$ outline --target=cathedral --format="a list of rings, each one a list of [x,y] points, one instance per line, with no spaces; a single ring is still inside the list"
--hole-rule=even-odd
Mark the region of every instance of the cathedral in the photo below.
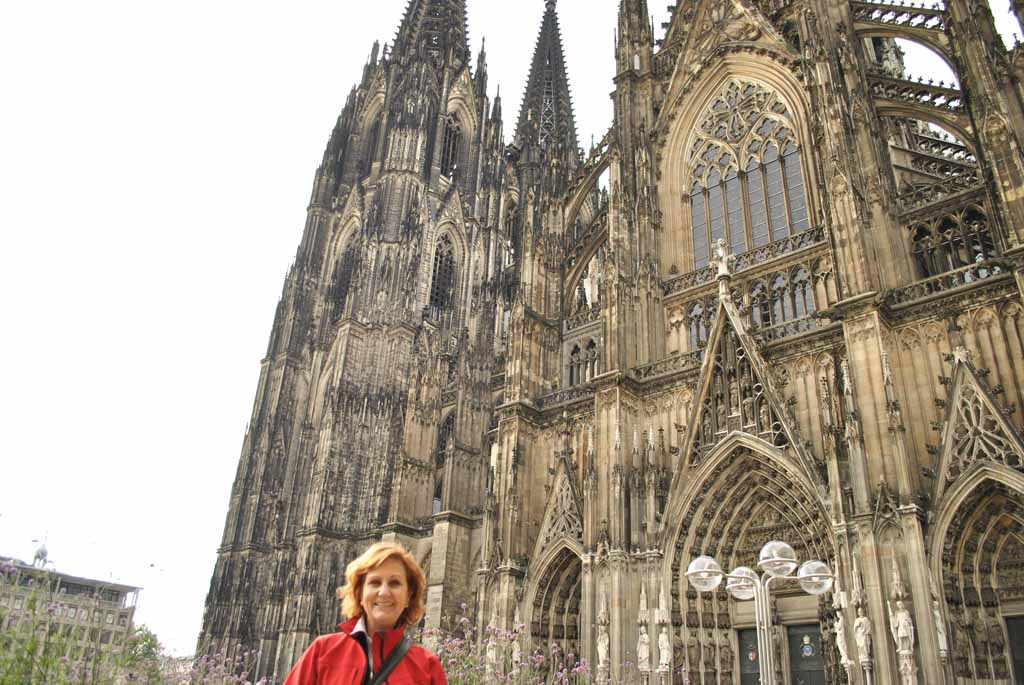
[[[339,117],[315,175],[304,232],[278,304],[206,604],[199,651],[249,652],[256,676],[280,681],[315,636],[333,631],[340,618],[335,594],[347,563],[377,539],[398,541],[414,552],[428,575],[426,626],[438,626],[468,610],[477,625],[520,631],[516,649],[488,649],[488,669],[507,673],[517,653],[543,652],[552,668],[585,658],[597,682],[659,685],[756,683],[997,684],[1024,683],[1024,49],[1005,50],[985,1],[951,0],[930,7],[897,0],[690,0],[677,4],[656,41],[646,0],[620,0],[614,41],[613,118],[599,143],[579,145],[555,0],[534,0],[541,23],[515,128],[505,130],[501,97],[489,98],[486,53],[469,51],[466,12],[492,9],[466,0],[409,0],[393,43],[373,50]],[[787,541],[797,561],[821,560],[835,578],[829,591],[815,597],[793,579],[779,578],[763,602],[739,601],[722,585],[702,593],[687,569],[696,557],[713,557],[724,571],[757,566],[765,542]],[[953,84],[909,77],[897,38],[936,52],[956,76]]]

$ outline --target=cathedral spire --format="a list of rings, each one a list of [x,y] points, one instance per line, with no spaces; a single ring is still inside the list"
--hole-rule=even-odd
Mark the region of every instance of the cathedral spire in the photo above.
[[[469,61],[469,47],[466,5],[465,0],[409,0],[406,11],[396,36],[394,54],[401,57],[407,55],[414,58],[430,58],[439,64],[467,65]]]
[[[578,145],[572,104],[556,7],[556,0],[546,0],[546,8],[535,50],[523,100],[516,132],[516,140],[521,144],[538,143],[543,147],[559,144],[574,155]]]

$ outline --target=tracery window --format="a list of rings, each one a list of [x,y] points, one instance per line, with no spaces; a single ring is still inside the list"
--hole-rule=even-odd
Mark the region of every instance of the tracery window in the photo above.
[[[688,336],[688,350],[692,352],[702,349],[706,346],[718,305],[717,297],[710,297],[689,305],[686,311],[686,324]]]
[[[778,326],[788,322],[809,319],[817,310],[814,285],[809,269],[800,264],[788,272],[776,273],[753,283],[748,290],[749,313],[752,327],[758,329]]]
[[[997,253],[989,228],[988,216],[980,206],[972,205],[957,211],[944,213],[940,216],[913,223],[910,228],[913,242],[914,261],[920,278],[927,278],[958,269],[995,257]]]
[[[440,166],[442,175],[450,177],[453,175],[457,167],[458,157],[458,152],[461,140],[461,127],[458,117],[455,113],[451,113],[446,117],[444,134],[442,143],[441,160]]]
[[[810,227],[800,151],[788,108],[772,91],[751,82],[733,81],[710,104],[691,152],[690,203],[695,268],[708,265],[717,241],[723,239],[735,255],[806,230]]]
[[[430,292],[430,307],[436,313],[450,306],[455,283],[455,258],[453,246],[449,235],[442,235],[438,241],[435,251],[433,266],[433,274]]]
[[[598,346],[595,340],[590,339],[582,346],[576,343],[570,351],[568,367],[569,385],[573,386],[587,383],[597,376],[599,353]]]

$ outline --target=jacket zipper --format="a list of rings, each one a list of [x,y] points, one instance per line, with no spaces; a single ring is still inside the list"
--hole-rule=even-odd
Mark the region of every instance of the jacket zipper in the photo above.
[[[383,635],[381,635],[380,644],[380,648],[381,662],[383,668],[384,660],[384,640]]]

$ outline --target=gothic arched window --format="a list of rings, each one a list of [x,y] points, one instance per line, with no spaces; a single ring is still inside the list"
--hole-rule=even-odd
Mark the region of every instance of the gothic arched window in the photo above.
[[[444,468],[446,452],[451,442],[454,429],[455,412],[451,411],[439,428],[435,456],[435,483],[432,514],[441,512],[444,477]]]
[[[750,309],[750,320],[753,328],[760,329],[779,326],[787,322],[805,319],[811,316],[817,311],[814,284],[810,271],[802,264],[790,270],[789,274],[779,273],[768,276],[766,280],[754,282],[748,290]]]
[[[359,248],[354,239],[349,244],[336,264],[333,274],[330,294],[331,310],[331,320],[336,321],[344,315],[346,304],[351,287],[354,275],[358,268],[359,262]]]
[[[587,344],[585,350],[584,373],[584,382],[589,382],[597,375],[598,363],[598,349],[595,340],[590,340]]]
[[[455,258],[453,246],[449,235],[442,235],[438,241],[435,251],[433,266],[433,273],[430,294],[430,307],[436,311],[449,307],[452,301],[452,297],[455,284]]]
[[[989,230],[988,218],[980,207],[971,206],[961,210],[948,213],[934,219],[917,222],[911,226],[914,256],[919,278],[927,278],[975,264],[995,257],[997,252]]]
[[[694,261],[696,269],[707,265],[718,241],[723,240],[733,254],[739,254],[810,228],[800,150],[796,143],[791,117],[785,104],[772,91],[751,82],[732,81],[712,102],[699,129],[699,134],[692,149],[691,163],[690,202]]]
[[[363,175],[370,174],[375,157],[380,134],[382,117],[378,116],[370,128],[367,137],[363,151],[360,170]]]
[[[440,167],[442,175],[451,177],[454,173],[457,167],[458,159],[458,153],[462,135],[460,123],[458,117],[455,113],[451,113],[446,117],[441,154],[441,163]]]

